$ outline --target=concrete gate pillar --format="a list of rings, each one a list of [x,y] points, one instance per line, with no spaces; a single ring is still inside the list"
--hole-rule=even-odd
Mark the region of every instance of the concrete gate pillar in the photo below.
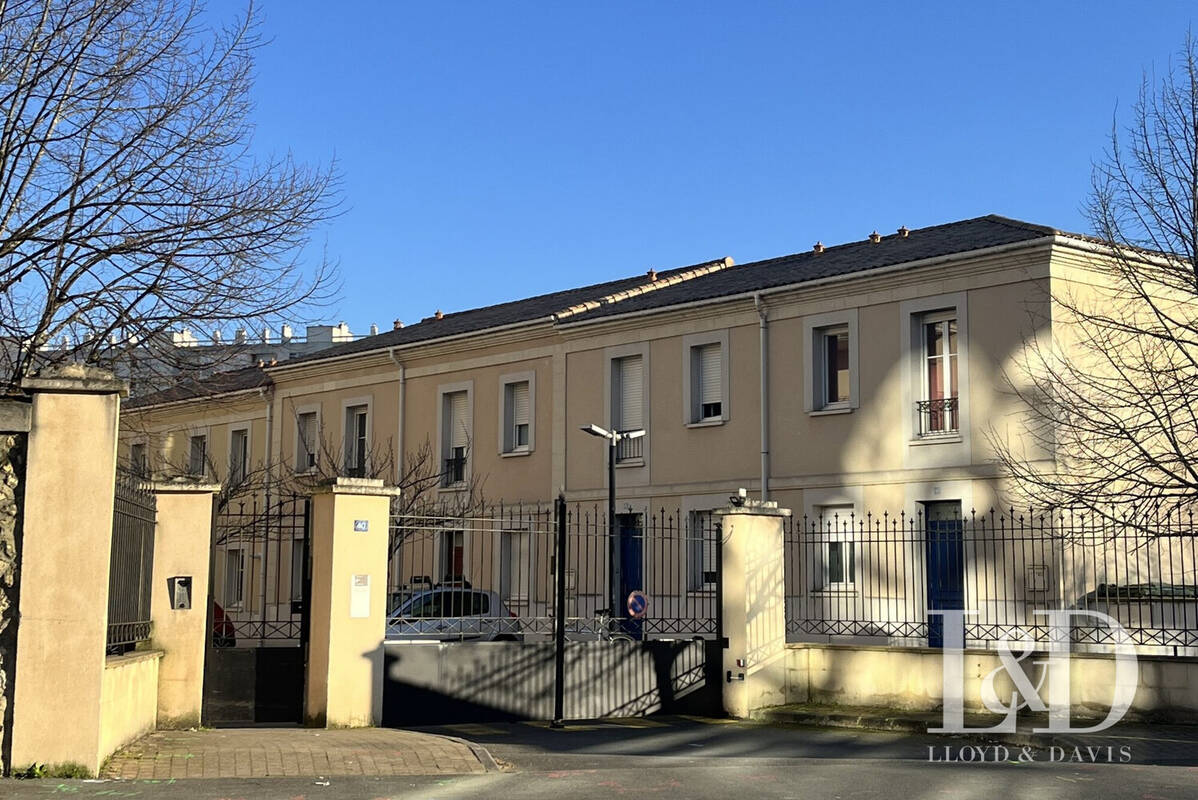
[[[384,668],[383,645],[386,613],[390,499],[396,490],[384,488],[382,480],[339,478],[317,489],[311,500],[311,578],[308,665],[305,690],[305,722],[316,727],[355,727],[379,725],[382,718]]]
[[[728,642],[723,658],[723,701],[726,714],[745,719],[758,708],[785,704],[785,623],[784,522],[791,510],[778,508],[776,503],[747,500],[744,506],[717,511],[722,523],[722,599],[723,629]]]
[[[205,656],[210,633],[208,626],[211,610],[208,606],[214,496],[220,485],[180,481],[154,483],[157,506],[154,552],[154,578],[151,595],[152,647],[164,653],[158,669],[158,695],[157,724],[159,728],[184,728],[200,726]],[[174,578],[187,578],[188,608],[176,608],[171,593]]]
[[[101,736],[101,691],[107,640],[107,609],[114,502],[117,430],[120,401],[128,386],[102,370],[72,365],[40,373],[21,384],[33,396],[26,472],[21,578],[10,764],[17,769],[33,763],[78,764],[94,774],[103,756]]]

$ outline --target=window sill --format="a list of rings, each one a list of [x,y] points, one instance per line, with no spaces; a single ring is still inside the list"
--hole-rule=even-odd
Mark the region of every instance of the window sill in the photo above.
[[[447,486],[438,487],[438,493],[460,493],[467,490],[467,485],[465,481]]]
[[[719,419],[715,419],[695,421],[686,423],[686,427],[690,429],[697,428],[715,427],[725,425],[726,420],[720,417]]]
[[[952,434],[932,435],[914,438],[909,441],[909,446],[921,446],[945,444],[957,444],[963,442],[963,437],[958,433],[950,433]]]
[[[499,454],[501,458],[505,458],[524,457],[532,454],[534,450],[528,449],[521,450],[517,450],[502,452]]]
[[[845,588],[823,588],[810,591],[810,596],[815,597],[842,596],[849,596],[856,597],[860,593],[851,585],[846,585]]]
[[[623,461],[617,461],[614,465],[616,469],[627,468],[638,468],[646,466],[643,458],[639,459],[627,459]]]
[[[717,593],[715,588],[708,589],[687,589],[687,595],[691,597],[714,597]]]
[[[812,410],[808,412],[808,416],[823,416],[847,414],[852,413],[854,409],[850,406],[826,406],[822,408]]]

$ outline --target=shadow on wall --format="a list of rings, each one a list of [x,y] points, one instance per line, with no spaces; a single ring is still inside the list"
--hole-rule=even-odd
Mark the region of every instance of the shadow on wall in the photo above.
[[[554,700],[554,643],[456,642],[448,643],[386,643],[383,724],[390,727],[475,722],[491,722],[552,719]],[[613,642],[569,642],[566,646],[565,718],[574,720],[670,713],[719,714],[723,710],[720,688],[720,647],[715,642],[698,640],[653,640],[635,643]]]

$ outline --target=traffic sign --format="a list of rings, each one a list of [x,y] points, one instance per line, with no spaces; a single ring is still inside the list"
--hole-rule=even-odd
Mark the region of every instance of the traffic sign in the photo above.
[[[644,617],[647,609],[648,602],[647,598],[640,590],[630,592],[627,601],[627,607],[630,618],[639,619]]]

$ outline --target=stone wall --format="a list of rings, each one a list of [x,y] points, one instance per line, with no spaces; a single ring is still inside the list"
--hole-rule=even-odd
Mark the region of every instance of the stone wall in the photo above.
[[[12,719],[16,640],[17,636],[16,613],[19,588],[19,557],[21,542],[21,502],[23,495],[27,433],[2,433],[0,437],[0,774],[7,774],[11,766],[8,762],[11,746]]]

